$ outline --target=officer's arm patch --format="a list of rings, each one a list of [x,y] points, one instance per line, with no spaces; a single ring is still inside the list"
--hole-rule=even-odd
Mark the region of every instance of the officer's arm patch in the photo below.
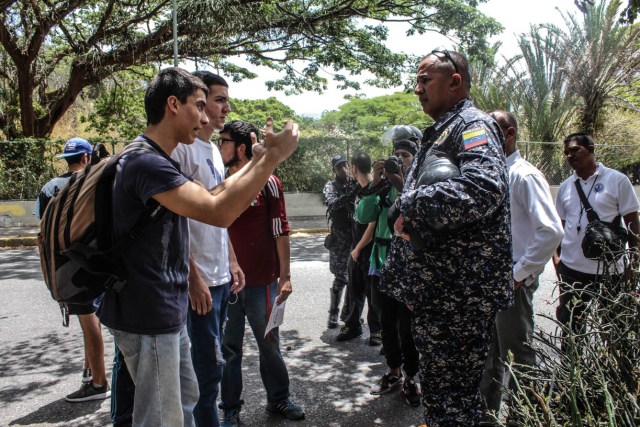
[[[466,151],[471,149],[488,143],[488,138],[485,130],[482,126],[481,128],[472,129],[463,133],[462,138],[463,136],[464,149]]]

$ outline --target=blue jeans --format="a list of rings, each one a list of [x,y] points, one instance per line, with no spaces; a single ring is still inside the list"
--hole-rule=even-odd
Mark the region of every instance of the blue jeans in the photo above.
[[[191,351],[193,364],[197,379],[200,392],[200,397],[194,411],[195,422],[198,427],[210,426],[215,427],[219,426],[219,422],[216,401],[218,396],[219,386],[222,376],[224,361],[222,354],[222,335],[223,327],[227,314],[227,307],[230,290],[230,282],[221,286],[209,287],[212,299],[212,310],[204,315],[200,315],[189,307],[188,328],[192,346]]]
[[[118,347],[114,343],[114,357],[112,371],[112,379],[111,408],[110,412],[112,423],[114,427],[126,427],[131,426],[134,403],[135,386],[127,369],[124,358]]]
[[[133,426],[182,426],[191,427],[195,425],[192,413],[198,399],[198,386],[191,359],[186,325],[181,332],[156,335],[141,335],[110,329],[117,345],[125,359],[126,365],[135,385],[133,416]]]
[[[266,390],[268,401],[279,401],[289,397],[289,376],[279,348],[279,336],[277,327],[264,337],[270,309],[274,305],[277,294],[277,280],[268,285],[251,286],[247,285],[244,290],[239,293],[237,301],[232,304],[235,299],[232,295],[228,310],[228,316],[223,339],[223,355],[226,363],[223,370],[223,376],[221,386],[221,408],[227,410],[240,408],[240,398],[242,391],[242,358],[243,340],[245,328],[245,315],[252,330],[259,349],[259,365],[262,381]]]

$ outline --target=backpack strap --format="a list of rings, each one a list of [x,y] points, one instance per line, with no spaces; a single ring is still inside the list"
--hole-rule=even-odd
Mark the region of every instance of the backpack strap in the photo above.
[[[115,262],[124,249],[133,241],[141,237],[145,228],[163,215],[168,210],[154,200],[153,204],[144,211],[133,226],[123,237],[113,244],[109,242],[103,242],[96,248],[81,242],[75,242],[69,246],[65,254],[84,269],[95,274],[100,274],[108,276],[104,286],[118,291],[127,283],[111,272],[113,270],[109,264]],[[142,151],[153,152],[159,152],[153,145],[139,139],[130,144],[119,154],[110,158],[105,166],[108,170],[101,179],[102,191],[107,194],[108,200],[98,199],[102,202],[96,206],[96,215],[101,215],[101,220],[111,225],[111,197],[110,193],[118,162],[124,155]],[[110,231],[112,227],[108,227]]]

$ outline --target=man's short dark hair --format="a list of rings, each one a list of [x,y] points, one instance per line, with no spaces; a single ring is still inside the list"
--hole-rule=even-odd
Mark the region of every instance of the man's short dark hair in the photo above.
[[[68,165],[70,166],[74,164],[80,164],[85,153],[79,153],[72,156],[69,156],[64,158]]]
[[[425,56],[432,55],[439,59],[439,64],[436,65],[436,69],[449,71],[453,74],[457,70],[468,89],[471,89],[471,76],[469,64],[467,59],[463,54],[453,51],[444,50],[442,51],[434,51]]]
[[[144,102],[147,119],[147,125],[153,125],[157,124],[163,119],[166,105],[166,100],[171,96],[175,96],[182,104],[186,103],[188,97],[195,93],[199,89],[204,91],[205,95],[208,95],[208,88],[201,80],[182,69],[175,67],[172,67],[161,70],[151,82],[148,87],[145,94]]]
[[[253,132],[258,139],[259,131],[252,123],[235,120],[233,121],[226,123],[220,133],[229,133],[231,139],[233,139],[235,147],[239,147],[240,145],[245,144],[245,154],[248,159],[252,159],[252,142],[250,134]]]
[[[569,135],[564,139],[563,144],[566,144],[574,140],[580,145],[584,146],[585,148],[594,147],[595,145],[593,138],[589,134],[581,132],[577,132],[579,133],[574,133]]]
[[[366,153],[360,152],[351,157],[351,164],[355,166],[358,171],[364,174],[370,173],[372,169],[372,164],[370,156]]]
[[[208,88],[212,86],[223,86],[229,88],[228,84],[224,78],[220,76],[209,71],[203,70],[197,70],[191,73],[193,75],[201,80]]]
[[[495,119],[495,115],[499,114],[502,115],[505,122],[506,127],[513,127],[517,132],[518,128],[518,125],[516,117],[511,113],[507,111],[498,109],[496,110],[491,110],[486,112],[488,113],[491,117]],[[498,123],[499,125],[502,123]]]

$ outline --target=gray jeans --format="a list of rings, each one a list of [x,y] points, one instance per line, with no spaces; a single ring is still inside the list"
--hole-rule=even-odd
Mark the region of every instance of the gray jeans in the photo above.
[[[118,347],[124,357],[127,368],[135,385],[135,393],[133,413],[133,426],[194,427],[195,423],[192,413],[199,396],[198,385],[192,363],[186,325],[180,332],[155,335],[141,335],[110,329]]]
[[[499,311],[496,316],[495,324],[493,328],[491,342],[480,387],[483,403],[486,410],[499,411],[504,381],[505,367],[504,363],[508,360],[508,352],[513,353],[515,363],[530,366],[535,366],[536,360],[534,351],[531,346],[534,327],[533,296],[539,285],[539,279],[537,279],[529,286],[520,288],[514,292],[514,304],[510,309]],[[510,388],[514,386],[510,380]]]

